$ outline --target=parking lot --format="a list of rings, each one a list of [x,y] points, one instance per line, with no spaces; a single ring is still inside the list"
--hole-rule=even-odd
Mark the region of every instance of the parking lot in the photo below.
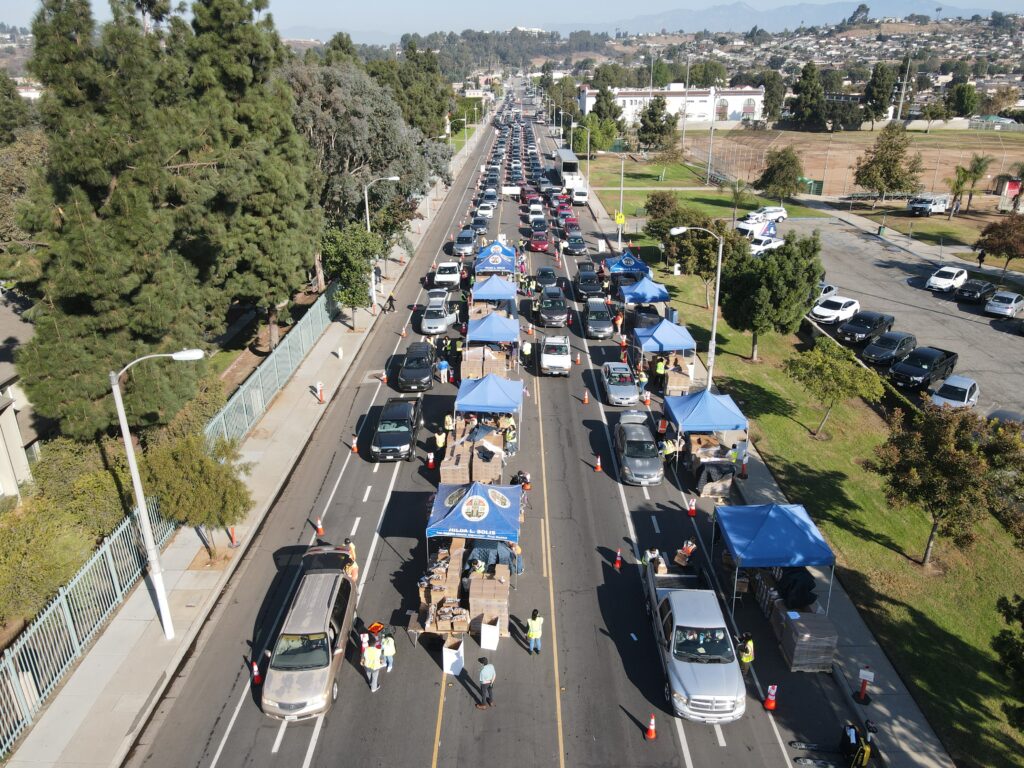
[[[822,240],[822,261],[826,271],[826,281],[839,287],[840,295],[859,300],[862,310],[875,310],[893,315],[897,319],[893,329],[915,333],[920,346],[935,346],[956,352],[960,355],[955,373],[975,379],[980,387],[979,411],[987,415],[1024,414],[1024,395],[1021,390],[1020,375],[1024,367],[1024,337],[1017,331],[1022,319],[1008,320],[985,316],[980,305],[958,304],[952,295],[933,294],[923,287],[928,277],[941,264],[918,256],[837,219],[789,220],[780,226],[780,235],[790,231],[806,234],[819,229]]]

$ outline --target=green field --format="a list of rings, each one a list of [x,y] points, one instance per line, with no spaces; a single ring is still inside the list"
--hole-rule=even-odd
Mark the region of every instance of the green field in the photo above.
[[[752,421],[752,435],[784,491],[793,502],[804,503],[837,553],[837,574],[959,766],[1024,766],[1024,736],[1008,727],[999,707],[1007,700],[1007,687],[989,643],[1003,625],[994,607],[997,597],[1019,591],[1024,583],[1024,554],[996,522],[987,517],[979,528],[978,542],[970,551],[960,551],[944,540],[938,543],[933,567],[925,570],[918,565],[930,525],[923,514],[893,511],[885,501],[880,479],[861,467],[884,438],[886,427],[879,415],[858,400],[836,406],[826,428],[828,440],[813,440],[809,430],[816,426],[822,411],[781,370],[781,363],[803,343],[797,336],[764,336],[759,344],[760,363],[749,363],[750,338],[720,321],[715,383],[734,396]],[[659,267],[654,278],[668,286],[675,306],[702,350],[706,348],[710,332],[710,311],[704,308],[704,288],[695,277],[675,277]],[[643,256],[656,261],[658,252],[649,241],[641,243]]]
[[[884,221],[884,225],[918,240],[935,245],[971,247],[978,238],[985,223],[974,218],[954,217],[951,221],[945,216],[917,217],[912,215],[903,208],[893,209],[859,210],[854,206],[854,212],[869,219],[880,225]]]
[[[683,190],[675,193],[681,203],[695,207],[710,216],[720,218],[732,218],[732,203],[728,193],[702,190],[687,191]],[[626,190],[623,196],[623,208],[627,216],[641,216],[649,191]],[[787,201],[785,205],[792,218],[819,218],[828,215],[822,211]],[[610,214],[619,208],[619,192],[611,190],[602,190],[597,193],[605,208]],[[739,210],[738,217],[742,217],[747,211],[766,205],[778,205],[778,201],[754,196],[751,203]]]
[[[623,166],[618,155],[601,155],[592,160],[590,166],[590,184],[591,188],[612,187],[618,188],[621,180],[624,187],[698,187],[704,185],[704,177],[700,175],[700,171],[677,163],[660,163],[656,161],[635,161],[627,155]],[[585,173],[587,169],[587,160],[581,160],[581,165]]]
[[[458,152],[475,133],[476,127],[470,124],[467,129],[458,132],[452,135],[451,140],[453,155]]]

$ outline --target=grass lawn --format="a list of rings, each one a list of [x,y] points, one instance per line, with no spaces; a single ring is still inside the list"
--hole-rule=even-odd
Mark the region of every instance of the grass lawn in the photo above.
[[[916,217],[903,209],[877,209],[873,211],[867,209],[858,211],[855,206],[853,211],[881,225],[884,221],[885,226],[924,242],[936,245],[942,244],[946,246],[972,246],[979,236],[987,221],[980,221],[962,216],[957,216],[949,221],[946,216]]]
[[[677,163],[667,164],[656,161],[639,162],[632,160],[627,154],[624,169],[621,165],[618,155],[601,155],[592,160],[590,166],[590,187],[619,187],[621,174],[624,187],[683,187],[704,185],[704,178],[698,170]],[[581,167],[586,173],[587,161],[581,159]]]
[[[934,727],[960,766],[1024,766],[1024,736],[1010,729],[999,708],[1007,699],[1007,687],[990,647],[991,638],[1004,626],[993,605],[999,596],[1019,591],[1024,581],[1024,554],[996,522],[987,517],[979,527],[978,544],[962,553],[945,540],[938,543],[932,568],[926,571],[918,565],[930,525],[923,514],[893,511],[886,503],[879,478],[861,467],[885,435],[885,424],[877,413],[859,401],[837,405],[825,429],[828,440],[813,440],[810,435],[822,414],[801,388],[784,374],[780,364],[802,344],[798,337],[769,335],[760,340],[761,363],[749,363],[750,338],[719,322],[717,383],[734,397],[752,421],[752,436],[790,500],[805,504],[836,552],[839,576]],[[674,277],[659,266],[654,278],[668,286],[674,303],[701,348],[706,350],[711,320],[700,281],[692,277]],[[657,251],[649,243],[641,243],[643,255],[656,259]]]
[[[684,191],[675,192],[681,203],[692,206],[713,217],[720,218],[732,218],[732,205],[730,197],[726,193],[702,190]],[[627,216],[643,215],[638,212],[645,204],[649,191],[626,190],[623,196],[623,207]],[[820,218],[826,216],[824,212],[787,201],[785,205],[791,217],[799,218],[808,217]],[[619,194],[617,190],[603,190],[598,192],[599,197],[606,210],[610,213],[619,208]],[[742,217],[747,211],[766,205],[778,205],[778,201],[755,196],[753,202],[738,212],[738,217]]]
[[[474,134],[476,129],[473,125],[469,125],[468,130],[462,130],[452,135],[451,140],[453,155],[459,151]]]

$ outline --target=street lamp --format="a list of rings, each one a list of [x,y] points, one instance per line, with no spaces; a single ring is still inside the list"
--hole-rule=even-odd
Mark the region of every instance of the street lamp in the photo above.
[[[369,234],[371,232],[370,213],[368,195],[369,188],[375,183],[381,181],[400,182],[400,176],[375,177],[364,185],[364,201],[366,229]],[[375,273],[371,270],[370,285],[370,303],[372,308],[375,304],[376,288],[376,278]],[[385,276],[386,278],[387,259],[384,260]]]
[[[714,303],[711,333],[708,350],[708,370],[706,390],[710,391],[712,384],[712,378],[716,346],[717,324],[719,309],[721,273],[723,256],[724,238],[714,231],[701,227],[692,227],[682,226],[669,229],[670,236],[678,236],[690,231],[701,231],[711,235],[718,240],[718,248]]]
[[[137,464],[120,388],[120,378],[133,366],[142,361],[155,358],[169,358],[179,362],[200,360],[206,355],[202,349],[185,349],[178,352],[146,355],[132,361],[118,372],[110,372],[109,377],[121,431],[123,436],[135,503],[139,513],[138,518],[148,564],[150,580],[157,600],[157,607],[166,640],[173,640],[175,635],[160,563],[145,497]]]

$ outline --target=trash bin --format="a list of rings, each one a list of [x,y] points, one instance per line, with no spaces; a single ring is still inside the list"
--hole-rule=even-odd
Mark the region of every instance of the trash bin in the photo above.
[[[885,228],[886,229],[884,225],[880,225],[877,231],[877,235],[880,237],[884,236],[885,232]]]
[[[667,311],[667,318],[670,322],[674,324],[678,324],[678,309],[670,307]]]

